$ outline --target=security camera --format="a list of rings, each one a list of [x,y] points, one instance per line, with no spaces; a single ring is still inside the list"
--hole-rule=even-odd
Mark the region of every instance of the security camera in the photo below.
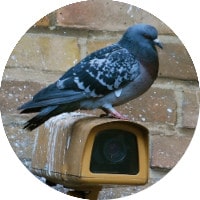
[[[70,188],[78,188],[90,186],[115,184],[132,185],[145,184],[148,180],[149,157],[148,142],[148,130],[144,127],[138,124],[132,122],[109,118],[101,118],[90,116],[80,116],[82,117],[73,116],[69,117],[69,114],[63,114],[62,116],[58,116],[53,118],[48,121],[39,129],[32,160],[32,172],[37,175],[42,176],[54,183],[58,183]]]

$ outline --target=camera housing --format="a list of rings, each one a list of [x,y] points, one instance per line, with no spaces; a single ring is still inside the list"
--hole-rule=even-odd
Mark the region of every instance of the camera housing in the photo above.
[[[148,180],[149,158],[149,151],[148,130],[144,127],[130,121],[109,118],[87,117],[76,118],[62,117],[57,120],[53,119],[41,127],[38,132],[38,136],[35,142],[35,147],[33,153],[31,171],[35,174],[46,178],[54,183],[59,183],[72,188],[91,186],[116,184],[131,185],[145,184]]]

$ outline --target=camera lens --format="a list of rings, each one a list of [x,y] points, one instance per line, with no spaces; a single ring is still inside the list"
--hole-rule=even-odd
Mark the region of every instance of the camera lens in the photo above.
[[[131,132],[126,131],[118,129],[105,129],[107,130],[103,130],[96,134],[92,150],[91,160],[90,164],[90,168],[91,172],[96,173],[102,173],[123,174],[137,174],[139,170],[138,150],[137,139],[135,135]]]
[[[120,139],[117,139],[113,138],[115,139],[110,139],[106,141],[105,142],[104,146],[103,147],[103,153],[106,159],[112,163],[114,164],[119,162],[123,161],[127,154],[126,147],[124,145],[124,141],[120,141]]]

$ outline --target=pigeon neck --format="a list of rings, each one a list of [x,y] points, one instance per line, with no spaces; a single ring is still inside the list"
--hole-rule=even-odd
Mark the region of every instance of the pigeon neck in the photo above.
[[[159,63],[158,58],[157,51],[153,43],[147,42],[146,41],[140,42],[142,41],[141,38],[135,38],[135,40],[129,40],[129,38],[128,37],[124,37],[119,41],[119,45],[124,48],[125,48],[132,54],[134,58],[140,62],[145,69],[146,69],[153,79],[155,79],[157,76]]]
[[[158,61],[158,60],[155,62],[148,62],[141,60],[140,61],[141,65],[145,68],[148,73],[152,78],[154,80],[157,78],[158,72],[159,67],[157,66],[159,66]]]

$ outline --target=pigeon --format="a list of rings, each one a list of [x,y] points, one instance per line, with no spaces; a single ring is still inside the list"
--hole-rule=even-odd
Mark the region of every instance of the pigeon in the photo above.
[[[18,109],[22,111],[19,113],[32,113],[37,112],[38,114],[26,122],[23,128],[31,131],[39,126],[52,117],[65,112],[72,112],[76,110],[90,110],[99,108],[104,111],[106,116],[121,119],[127,119],[124,115],[120,114],[114,107],[125,103],[141,95],[150,88],[157,77],[158,74],[159,62],[156,46],[163,48],[162,44],[158,38],[158,33],[156,28],[148,24],[136,24],[127,29],[119,41],[111,45],[96,51],[87,56],[66,72],[55,82],[44,88],[33,96],[32,100],[22,105]]]

